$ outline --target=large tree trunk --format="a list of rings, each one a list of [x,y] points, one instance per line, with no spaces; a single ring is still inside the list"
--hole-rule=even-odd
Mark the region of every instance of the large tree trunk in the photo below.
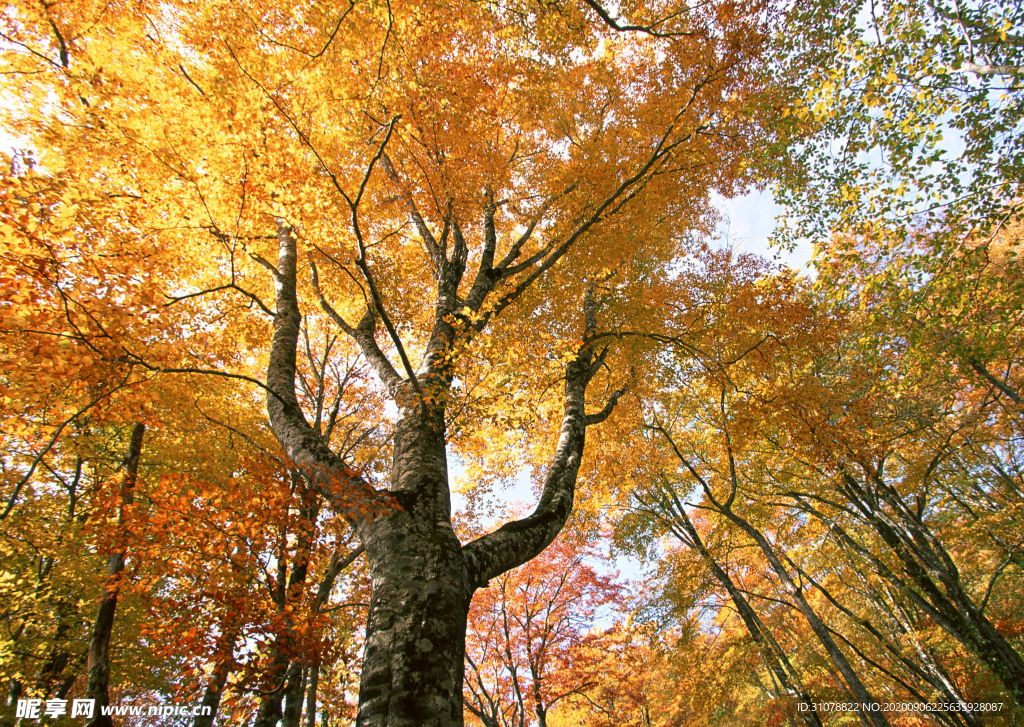
[[[414,405],[403,411],[395,438],[392,489],[403,509],[363,527],[362,534],[372,580],[364,662],[361,678],[357,725],[438,725],[461,724],[464,644],[469,603],[473,591],[460,543],[450,525],[450,509],[442,409],[437,408],[429,418],[423,415],[424,406]]]

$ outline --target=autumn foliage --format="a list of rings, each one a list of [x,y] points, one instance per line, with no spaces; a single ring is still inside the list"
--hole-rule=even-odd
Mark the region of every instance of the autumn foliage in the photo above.
[[[0,16],[3,145],[0,205],[0,672],[7,702],[0,725],[30,720],[25,701],[92,699],[109,705],[202,705],[195,724],[540,727],[694,727],[706,725],[1002,726],[1024,719],[1024,590],[1020,172],[1021,9],[1004,2],[902,4],[732,2],[519,2],[64,1],[11,3]],[[723,235],[715,201],[770,184],[791,207],[778,241],[813,246],[813,263],[802,272],[742,251]],[[896,705],[824,712],[821,705]]]

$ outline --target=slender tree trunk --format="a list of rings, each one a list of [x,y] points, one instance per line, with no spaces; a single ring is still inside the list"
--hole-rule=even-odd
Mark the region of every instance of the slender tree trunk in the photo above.
[[[812,701],[803,688],[796,672],[785,653],[776,641],[773,635],[765,626],[745,596],[735,584],[729,574],[717,562],[704,543],[681,503],[677,501],[670,504],[672,518],[684,527],[686,538],[679,537],[687,546],[696,551],[720,584],[726,589],[751,637],[758,645],[769,668],[785,692],[796,697],[801,704],[810,706]],[[816,712],[809,709],[799,714],[808,727],[824,727]]]
[[[6,706],[15,709],[18,699],[22,697],[24,690],[23,686],[20,680],[13,678],[8,683],[6,699]]]
[[[539,695],[536,695],[535,711],[538,721],[538,727],[547,727],[547,710],[542,705]]]
[[[77,680],[77,675],[73,674],[69,674],[63,681],[53,696],[58,699],[65,699],[67,695]]]
[[[286,553],[283,541],[278,563],[279,579],[276,607],[285,619],[284,630],[273,642],[270,655],[270,666],[266,672],[264,684],[271,689],[262,699],[253,727],[272,727],[279,720],[296,727],[301,709],[301,682],[302,668],[301,655],[296,653],[293,617],[289,608],[300,601],[307,577],[314,536],[313,530],[320,511],[320,503],[316,493],[306,487],[304,479],[295,471],[290,472],[293,488],[302,494],[302,517],[296,537],[296,545],[290,575],[287,571]],[[290,716],[287,706],[281,707],[285,699],[293,712]]]
[[[730,508],[724,508],[723,513],[755,541],[798,608],[845,682],[853,698],[862,705],[858,715],[862,722],[873,727],[889,727],[889,722],[882,712],[872,711],[871,705],[877,703],[832,637],[828,629],[806,599],[801,588],[793,581],[785,567],[764,535],[743,518],[734,513]]]
[[[262,683],[263,692],[253,727],[274,727],[283,716],[282,705],[290,660],[293,655],[290,650],[287,637],[280,633],[273,642],[270,651],[270,658],[269,665],[263,674]]]
[[[328,565],[327,570],[318,587],[318,593],[314,608],[315,613],[321,612],[329,601],[335,580],[340,573],[365,552],[363,546],[359,546],[343,557],[339,549],[334,552]],[[319,684],[321,665],[320,656],[316,655],[314,663],[306,669],[305,705],[306,719],[306,727],[316,727],[317,707],[317,695]]]
[[[826,652],[830,660],[841,676],[841,680],[853,701],[863,705],[856,715],[866,727],[889,727],[889,721],[881,711],[873,711],[875,701],[833,638],[830,631],[805,598],[801,587],[794,582],[785,566],[764,534],[734,510],[732,505],[739,488],[736,466],[731,446],[727,444],[730,493],[722,503],[715,496],[710,486],[680,450],[667,430],[660,425],[656,427],[667,440],[676,456],[698,482],[714,510],[726,517],[752,539],[762,552],[774,572]],[[724,415],[725,394],[723,388],[722,405]]]
[[[966,708],[967,702],[957,686],[952,680],[936,659],[930,648],[925,645],[918,637],[901,604],[893,598],[893,606],[889,610],[900,631],[911,643],[922,667],[931,677],[929,681],[944,697],[948,702],[960,704],[962,711],[957,716],[970,727],[980,727],[980,723],[975,713]]]
[[[233,667],[234,655],[234,649],[240,635],[240,629],[237,625],[225,627],[231,616],[229,612],[221,620],[222,636],[219,642],[218,652],[215,657],[213,670],[204,692],[200,707],[200,713],[193,722],[193,727],[211,727],[215,721],[228,679]],[[209,714],[203,714],[205,708],[209,708]]]
[[[911,630],[904,628],[902,621],[873,594],[873,590],[867,583],[860,595],[880,613],[890,616],[890,626],[919,645],[917,651],[919,662],[909,658],[898,639],[887,635],[871,621],[860,618],[838,600],[826,587],[787,558],[788,562],[831,603],[851,621],[870,634],[895,662],[903,666],[906,671],[938,692],[946,703],[958,703],[963,710],[965,703],[956,693],[948,679],[936,677],[941,673],[934,661],[928,658]],[[950,711],[939,711],[935,716],[938,720],[955,727],[966,724],[975,724],[973,713],[966,710],[962,712]],[[886,675],[895,683],[923,703],[931,701],[926,695],[920,693],[912,686],[886,670]]]
[[[309,668],[309,674],[307,678],[306,699],[305,714],[306,712],[306,727],[316,727],[317,721],[317,693],[319,685],[320,667],[319,659],[316,663]]]
[[[109,650],[119,589],[118,580],[124,566],[126,553],[123,545],[118,544],[108,558],[106,578],[98,612],[89,646],[87,659],[88,679],[86,698],[96,700],[95,716],[88,727],[113,727],[109,716],[102,715],[101,708],[109,704],[110,655]],[[128,453],[124,463],[124,475],[121,486],[121,503],[119,515],[119,530],[124,527],[126,516],[126,508],[134,502],[134,488],[136,483],[144,430],[144,424],[136,423],[133,429]],[[123,534],[118,532],[118,540],[123,540]]]
[[[212,727],[218,713],[220,704],[230,671],[227,664],[217,664],[204,692],[203,697],[200,703],[200,713],[193,722],[193,727]]]

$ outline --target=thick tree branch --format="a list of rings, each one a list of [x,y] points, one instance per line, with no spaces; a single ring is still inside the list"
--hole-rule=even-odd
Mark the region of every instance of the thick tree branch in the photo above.
[[[332,555],[325,574],[318,586],[317,595],[314,608],[316,612],[321,612],[329,601],[330,595],[334,582],[339,574],[357,560],[364,552],[364,546],[360,545],[342,558],[340,549],[336,549]]]
[[[610,416],[619,400],[626,392],[626,388],[623,387],[613,393],[603,408],[597,413],[587,415],[585,418],[585,426],[592,426],[604,422]]]
[[[589,287],[584,302],[586,325],[583,345],[575,358],[567,364],[564,391],[564,411],[561,433],[546,476],[539,503],[528,517],[508,523],[496,530],[464,546],[463,550],[472,587],[483,587],[490,580],[536,556],[550,544],[562,529],[573,507],[576,482],[585,444],[587,417],[585,410],[585,392],[593,373],[594,354],[591,339],[594,332],[596,305]]]
[[[1021,397],[1017,392],[1004,382],[993,375],[981,361],[975,357],[971,357],[968,361],[973,370],[1009,398],[1016,404],[1021,404]]]
[[[630,193],[633,188],[644,183],[651,173],[665,163],[675,149],[691,137],[687,134],[670,143],[669,140],[677,124],[696,98],[697,92],[696,88],[688,103],[679,111],[646,160],[636,171],[605,197],[583,221],[559,244],[552,243],[526,261],[512,268],[501,270],[501,277],[506,278],[512,274],[511,270],[525,271],[524,263],[529,262],[532,271],[494,304],[473,326],[478,331],[482,331],[489,321],[521,296],[539,277],[545,273],[560,259],[593,227],[601,220],[610,209],[615,209]]]
[[[384,153],[381,158],[381,164],[385,174],[395,187],[427,250],[433,271],[436,278],[441,276],[445,266],[445,257],[436,238],[430,230],[419,211],[412,194],[403,183],[388,155]]]
[[[218,292],[225,290],[234,290],[249,298],[251,302],[255,304],[268,316],[273,317],[273,312],[262,301],[259,297],[234,283],[230,283],[179,296],[163,296],[169,300],[163,305],[166,307],[187,299],[198,297],[208,294]]]
[[[276,301],[277,310],[267,372],[267,385],[273,395],[267,397],[267,408],[273,432],[290,459],[329,503],[335,511],[357,526],[378,514],[382,508],[382,498],[361,476],[333,453],[307,422],[295,395],[296,361],[301,319],[296,290],[297,250],[292,228],[280,219],[278,225],[279,256]]]
[[[536,227],[544,218],[554,203],[575,191],[576,185],[572,184],[560,193],[553,196],[546,200],[531,220],[527,228],[516,241],[496,267],[496,271],[500,277],[507,277],[520,271],[522,265],[530,266],[535,263],[536,259],[531,258],[517,265],[515,269],[510,269],[520,255],[525,244],[531,239]]]
[[[604,23],[613,29],[620,32],[638,32],[658,38],[689,37],[695,34],[691,32],[675,31],[657,31],[657,27],[680,13],[674,13],[647,25],[624,24],[612,17],[604,7],[594,0],[584,0],[585,3],[593,9]]]
[[[356,342],[369,364],[393,397],[397,394],[402,382],[401,377],[376,342],[374,335],[375,329],[375,316],[373,310],[369,307],[358,325],[353,327],[347,323],[327,301],[320,288],[318,272],[315,264],[311,259],[309,263],[313,287],[321,308],[340,328]]]

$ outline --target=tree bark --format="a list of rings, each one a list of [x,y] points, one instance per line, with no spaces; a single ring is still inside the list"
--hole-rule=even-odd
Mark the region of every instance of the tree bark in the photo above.
[[[306,670],[301,661],[293,660],[287,671],[284,693],[284,706],[282,710],[281,727],[299,727],[303,704],[302,699],[304,691],[304,679]]]
[[[109,649],[119,590],[118,579],[124,568],[126,552],[123,544],[118,544],[108,558],[106,578],[97,616],[89,645],[87,658],[88,680],[86,698],[96,700],[95,715],[87,727],[112,727],[110,716],[102,715],[101,708],[109,704],[110,653]],[[124,476],[122,480],[120,493],[121,499],[118,522],[120,531],[124,527],[127,507],[134,503],[134,494],[145,426],[141,423],[135,423],[132,433],[128,453],[124,461]],[[122,533],[118,531],[118,541],[123,539]]]

